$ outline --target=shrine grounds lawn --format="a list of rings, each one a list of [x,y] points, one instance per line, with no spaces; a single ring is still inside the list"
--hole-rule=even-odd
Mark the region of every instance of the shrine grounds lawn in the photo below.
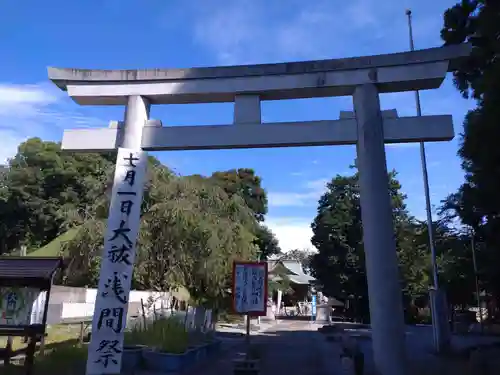
[[[56,344],[69,341],[70,342],[77,342],[79,337],[80,329],[79,324],[65,324],[63,325],[55,325],[47,327],[47,335],[45,339],[45,347],[50,351],[50,346]],[[26,348],[27,344],[23,342],[23,337],[14,337],[13,342],[13,350],[16,351]],[[5,348],[7,343],[7,337],[0,337],[0,348]]]

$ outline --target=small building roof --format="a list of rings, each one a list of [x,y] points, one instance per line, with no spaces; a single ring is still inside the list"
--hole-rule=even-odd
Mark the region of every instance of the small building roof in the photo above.
[[[297,284],[306,285],[311,283],[316,279],[311,276],[304,273],[302,269],[302,266],[298,260],[277,259],[268,261],[269,267],[269,273],[272,274],[274,269],[280,264],[286,269],[287,273],[287,277],[292,283]],[[277,275],[273,277],[273,280],[278,281],[282,278]]]
[[[41,288],[48,288],[52,281],[53,276],[57,270],[63,267],[63,257],[20,257],[2,256],[0,259],[0,286],[36,287]]]

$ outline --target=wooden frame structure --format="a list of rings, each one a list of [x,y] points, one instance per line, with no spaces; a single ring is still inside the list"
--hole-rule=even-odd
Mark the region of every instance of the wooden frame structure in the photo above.
[[[29,339],[26,351],[26,359],[25,364],[26,374],[29,375],[33,373],[34,356],[36,348],[36,343],[45,337],[48,307],[53,279],[56,271],[63,268],[63,259],[60,257],[0,257],[0,288],[9,287],[26,287],[37,289],[41,292],[46,291],[45,305],[43,312],[42,322],[35,324],[24,324],[18,325],[0,324],[0,336],[15,337],[25,337]],[[8,342],[6,347],[3,352],[4,365],[8,365],[13,354],[11,344]]]

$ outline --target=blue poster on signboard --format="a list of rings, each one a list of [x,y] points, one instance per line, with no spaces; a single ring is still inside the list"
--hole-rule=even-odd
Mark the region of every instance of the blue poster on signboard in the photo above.
[[[313,320],[314,319],[316,315],[316,295],[312,295],[311,308],[311,312]]]

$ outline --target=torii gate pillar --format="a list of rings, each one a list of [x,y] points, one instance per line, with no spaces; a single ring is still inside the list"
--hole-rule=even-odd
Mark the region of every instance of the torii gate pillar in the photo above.
[[[401,289],[399,281],[399,273],[391,205],[383,132],[383,122],[377,87],[373,83],[359,86],[355,89],[353,97],[358,134],[357,151],[357,163],[359,174],[360,195],[365,258],[368,286],[374,360],[381,374],[397,375],[404,374],[405,344],[405,335]]]

